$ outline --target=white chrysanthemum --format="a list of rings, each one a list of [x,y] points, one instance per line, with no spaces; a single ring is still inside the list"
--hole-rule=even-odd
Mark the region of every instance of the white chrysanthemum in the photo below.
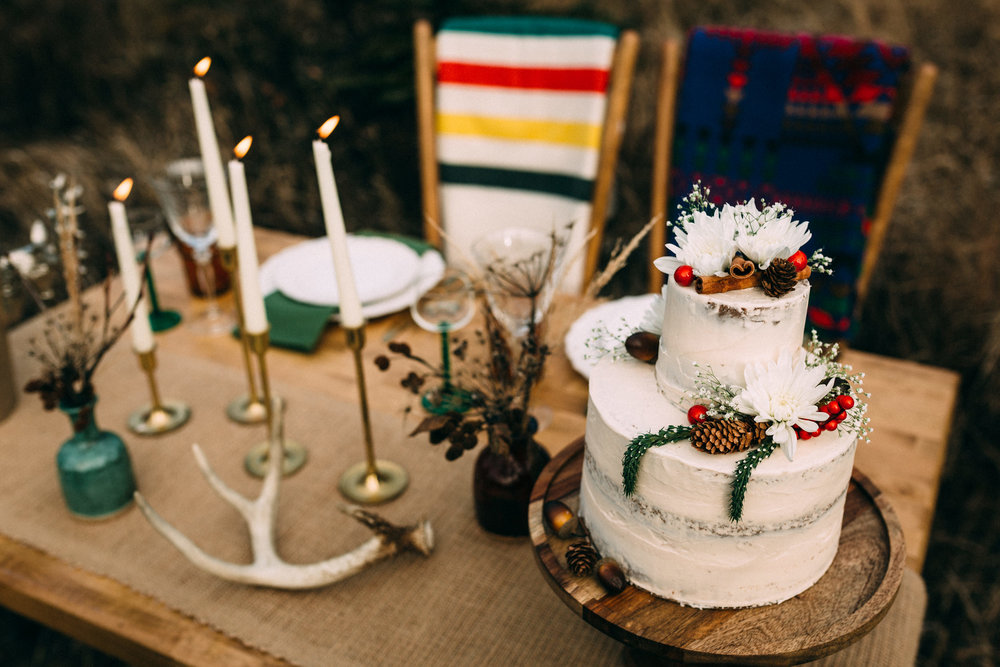
[[[776,362],[749,364],[744,371],[746,387],[736,398],[735,405],[740,412],[754,416],[756,422],[772,422],[766,433],[779,444],[789,460],[793,460],[797,439],[794,426],[810,432],[819,430],[818,423],[826,420],[829,416],[818,410],[817,403],[833,388],[834,378],[826,384],[821,384],[827,371],[825,365],[818,365],[811,368],[806,366],[804,350],[794,354],[784,351]]]
[[[808,227],[808,222],[797,223],[793,218],[793,213],[782,205],[772,205],[758,212],[753,199],[745,204],[734,207],[724,206],[723,215],[729,214],[733,216],[737,228],[736,243],[739,250],[762,269],[766,269],[772,260],[778,258],[788,258],[800,249],[811,237]]]
[[[664,285],[661,289],[660,293],[656,295],[644,313],[639,324],[638,330],[654,333],[658,335],[662,335],[662,329],[666,297],[666,286]]]
[[[676,232],[676,244],[667,244],[666,248],[674,255],[661,257],[654,261],[654,265],[663,272],[669,275],[679,266],[690,265],[697,276],[725,275],[736,250],[736,225],[732,216],[724,217],[717,213],[709,215],[701,211],[695,211],[692,215],[692,221]]]

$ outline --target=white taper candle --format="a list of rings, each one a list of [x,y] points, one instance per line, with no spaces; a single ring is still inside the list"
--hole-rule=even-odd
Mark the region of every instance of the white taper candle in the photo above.
[[[218,246],[225,248],[232,248],[236,241],[227,185],[213,121],[204,82],[201,78],[207,71],[211,59],[205,58],[194,69],[199,75],[189,80],[189,86],[192,102],[198,140],[204,168],[211,210],[218,237]]]
[[[124,288],[126,304],[130,307],[136,304],[131,328],[134,351],[139,352],[147,352],[153,349],[154,345],[153,335],[148,316],[148,309],[144,298],[136,303],[140,292],[140,277],[136,262],[136,256],[128,223],[124,202],[113,200],[108,203],[108,210],[111,221],[112,233],[121,276]]]
[[[240,288],[242,299],[245,332],[252,334],[264,333],[268,327],[264,304],[259,281],[258,263],[249,198],[244,166],[238,159],[232,159],[228,164],[237,240]]]
[[[339,297],[340,322],[346,328],[360,328],[364,322],[361,303],[357,291],[348,251],[345,225],[334,178],[331,153],[326,143],[321,140],[316,140],[312,143],[325,224],[332,253]]]

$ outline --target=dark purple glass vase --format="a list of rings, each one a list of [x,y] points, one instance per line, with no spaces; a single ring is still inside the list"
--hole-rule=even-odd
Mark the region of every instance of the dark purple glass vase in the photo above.
[[[476,515],[479,525],[488,532],[504,536],[525,536],[529,535],[528,518],[528,506],[531,492],[535,482],[550,458],[549,454],[531,436],[510,444],[509,453],[499,453],[495,447],[485,446],[477,458],[474,470],[473,487]]]

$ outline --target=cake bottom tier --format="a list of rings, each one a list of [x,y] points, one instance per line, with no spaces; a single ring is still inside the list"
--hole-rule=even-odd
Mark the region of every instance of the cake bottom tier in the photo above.
[[[692,524],[679,517],[657,516],[654,521],[637,516],[608,491],[606,483],[595,482],[593,467],[586,455],[580,493],[580,510],[595,547],[601,555],[614,558],[621,564],[631,583],[658,596],[697,608],[735,608],[759,606],[782,602],[808,589],[826,572],[836,555],[846,493],[812,522],[794,527],[749,535],[717,534],[708,526]],[[637,508],[640,515],[648,508]]]
[[[622,485],[622,457],[632,438],[682,421],[685,417],[658,392],[651,366],[628,362],[598,366],[591,377],[584,462],[580,492],[580,514],[599,553],[617,560],[632,583],[656,595],[698,608],[740,608],[780,603],[806,590],[821,578],[836,556],[856,440],[847,434],[829,433],[800,444],[793,462],[778,450],[755,469],[747,489],[742,521],[732,523],[727,515],[732,471],[746,453],[710,455],[693,448],[687,440],[649,449],[640,464],[635,493],[626,498]]]

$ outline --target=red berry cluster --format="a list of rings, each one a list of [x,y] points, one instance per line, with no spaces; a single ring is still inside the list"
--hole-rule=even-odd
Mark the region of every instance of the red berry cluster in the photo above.
[[[793,427],[799,440],[806,440],[819,435],[824,431],[833,431],[837,429],[839,425],[847,416],[848,411],[854,407],[855,403],[854,399],[850,396],[845,394],[836,397],[826,404],[819,406],[819,411],[829,415],[828,419],[819,425],[819,430],[811,432],[802,429],[797,426]]]

